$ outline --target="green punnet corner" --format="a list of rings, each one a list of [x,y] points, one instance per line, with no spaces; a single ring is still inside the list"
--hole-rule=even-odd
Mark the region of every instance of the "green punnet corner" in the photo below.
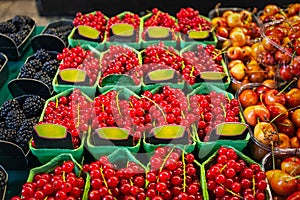
[[[202,79],[209,80],[221,80],[228,75],[225,74],[227,73],[219,72],[201,72],[200,76]]]
[[[78,34],[82,36],[83,37],[91,39],[98,39],[98,38],[100,34],[100,32],[92,27],[84,25],[81,25],[77,27],[78,31]]]
[[[96,134],[97,133],[99,137],[100,138],[112,140],[123,140],[128,139],[129,135],[129,134],[128,130],[116,127],[103,127],[105,128],[100,128],[95,130]]]
[[[155,138],[162,139],[171,139],[182,138],[185,132],[185,128],[184,126],[174,125],[167,125],[158,127],[152,129],[153,135],[154,133]]]
[[[206,31],[202,31],[190,30],[188,33],[188,37],[191,39],[199,40],[200,39],[204,39],[208,37],[209,37],[210,32]]]
[[[66,127],[65,127],[61,125],[49,123],[44,123],[42,124],[38,124],[34,126],[36,133],[39,137],[47,139],[62,139],[67,137],[67,132]]]
[[[216,133],[217,135],[228,136],[233,136],[242,135],[247,128],[247,125],[243,123],[231,123],[227,122],[227,123],[218,124],[216,127]]]
[[[64,69],[59,71],[59,75],[63,81],[68,82],[76,83],[77,82],[84,82],[86,78],[86,71],[78,69]]]
[[[149,37],[154,38],[165,38],[169,37],[170,33],[170,30],[168,28],[162,27],[149,27],[147,30],[147,32],[149,36]]]
[[[157,70],[150,72],[147,74],[150,80],[155,81],[159,81],[166,80],[174,78],[175,74],[175,71],[172,69],[167,69],[163,70]]]
[[[134,27],[132,25],[125,23],[117,23],[119,24],[114,24],[111,28],[113,34],[116,35],[125,37],[132,36],[134,33]]]

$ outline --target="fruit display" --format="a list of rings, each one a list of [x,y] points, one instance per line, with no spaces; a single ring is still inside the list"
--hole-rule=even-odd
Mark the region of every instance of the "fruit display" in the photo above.
[[[293,148],[299,148],[299,138],[296,136],[299,128],[298,117],[299,107],[300,103],[297,95],[300,90],[297,88],[293,88],[285,91],[283,90],[273,89],[263,85],[258,85],[254,86],[246,85],[238,92],[238,98],[240,105],[243,110],[243,114],[246,122],[253,127],[253,136],[256,142],[262,145],[254,145],[252,150],[255,152],[262,148],[266,150],[262,152],[254,154],[257,159],[261,159],[268,151],[271,151],[271,147],[275,147],[277,150]]]
[[[267,177],[266,173],[262,170],[260,166],[249,159],[242,154],[237,152],[233,149],[229,147],[220,147],[216,153],[204,163],[205,174],[206,178],[206,185],[209,197],[209,199],[268,199],[267,192],[267,186],[268,184],[266,178]]]
[[[258,16],[260,20],[264,23],[266,23],[278,20],[293,19],[299,19],[299,15],[300,5],[299,3],[291,3],[285,8],[280,8],[280,6],[273,4],[267,4],[263,9],[259,16]]]
[[[7,186],[8,180],[8,175],[4,168],[0,165],[0,199],[4,199]]]
[[[0,140],[11,142],[19,146],[24,152],[28,152],[29,148],[28,144],[32,136],[33,131],[33,126],[38,123],[38,119],[42,111],[44,106],[45,100],[38,96],[34,95],[26,95],[14,99],[8,100],[3,103],[0,108]]]
[[[103,53],[101,60],[101,77],[99,81],[99,84],[101,87],[102,79],[110,75],[117,74],[124,74],[132,78],[132,79],[137,86],[141,83],[142,70],[141,72],[141,61],[138,52],[132,49],[118,45],[111,45],[107,51]]]
[[[157,147],[153,155],[150,159],[150,168],[147,173],[146,178],[148,182],[147,187],[147,192],[146,194],[149,199],[157,200],[172,199],[193,199],[202,200],[203,198],[202,189],[200,183],[200,165],[196,161],[193,154],[189,153],[187,154],[181,150],[177,148],[167,147]]]
[[[123,167],[121,162],[111,162],[107,156],[103,156],[96,161],[83,165],[83,170],[89,173],[91,178],[90,183],[90,187],[87,199],[92,200],[121,199],[119,200],[135,199],[139,199],[143,200],[146,199],[145,182],[146,184],[145,175],[145,169],[137,163],[133,161],[127,161]]]
[[[277,153],[273,155],[270,153],[265,156],[262,162],[263,170],[265,171],[271,190],[273,199],[279,199],[296,200],[299,196],[299,189],[300,183],[299,179],[300,171],[300,162],[299,153],[295,152],[291,152],[287,153]]]
[[[28,16],[17,15],[14,17],[6,21],[0,22],[0,34],[4,34],[5,35],[15,42],[16,46],[20,46],[25,39],[29,36],[35,24],[35,22]]]

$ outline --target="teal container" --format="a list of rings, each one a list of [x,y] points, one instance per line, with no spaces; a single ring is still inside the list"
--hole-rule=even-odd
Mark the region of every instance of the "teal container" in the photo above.
[[[200,160],[204,160],[213,154],[220,146],[225,145],[229,145],[235,148],[240,151],[241,151],[246,147],[248,143],[250,138],[250,134],[248,130],[245,140],[242,140],[238,139],[234,140],[228,139],[221,139],[214,141],[206,142],[200,141],[197,133],[197,129],[198,128],[194,127],[194,131],[197,138],[197,142],[196,147],[197,145],[198,156]],[[233,99],[234,97],[232,94],[213,85],[207,83],[203,83],[191,93],[188,96],[188,100],[192,96],[196,94],[207,94],[212,91],[216,91],[217,93],[221,93],[228,97],[229,99]],[[240,118],[242,123],[246,122],[245,121],[240,111]]]
[[[74,34],[76,30],[76,26],[75,29],[74,27],[68,37],[68,42],[71,47],[73,47],[85,45],[89,45],[93,47],[98,49],[100,51],[104,50],[105,48],[106,35],[104,32],[104,36],[103,41],[99,42],[101,43],[86,40],[82,39],[76,39],[74,38]],[[106,16],[104,16],[106,20],[110,19]],[[92,13],[87,13],[90,14],[94,14],[97,12],[90,12]]]
[[[55,92],[58,93],[71,89],[79,88],[77,89],[79,89],[86,94],[91,97],[95,97],[94,96],[97,90],[98,84],[100,77],[101,74],[100,69],[100,63],[99,65],[99,70],[97,78],[94,84],[90,86],[80,85],[76,85],[76,83],[72,84],[59,84],[58,82],[58,78],[60,70],[57,70],[57,71],[53,80],[52,81],[52,85]],[[96,54],[100,62],[101,53],[90,45],[82,45],[82,48],[86,50],[90,50],[94,52]]]
[[[29,175],[27,179],[27,182],[32,182],[34,178],[35,175],[44,173],[48,173],[53,172],[53,170],[58,166],[60,166],[66,161],[72,160],[71,161],[75,163],[74,168],[74,172],[77,177],[80,176],[82,176],[83,177],[85,181],[84,190],[82,195],[82,199],[85,200],[89,199],[88,198],[88,193],[90,186],[90,176],[89,174],[82,171],[82,167],[71,154],[65,154],[63,153],[50,160],[50,161],[41,166],[34,168],[30,170]]]
[[[225,59],[222,59],[221,64],[223,67],[224,73],[225,73],[227,77],[225,82],[222,81],[224,80],[209,80],[208,82],[212,85],[216,86],[224,90],[228,89],[229,86],[231,82],[231,79],[229,73],[228,68],[224,60]],[[207,44],[203,44],[199,43],[198,44],[194,43],[187,46],[180,51],[180,55],[183,56],[183,52],[184,53],[188,51],[197,51],[197,47],[198,45],[202,45],[204,48],[208,45]],[[190,86],[194,89],[195,89],[201,85],[202,83],[197,82],[193,85]]]
[[[124,45],[124,44],[137,50],[139,50],[141,47],[142,42],[141,39],[142,25],[142,21],[140,17],[140,24],[138,30],[137,29],[138,40],[134,42],[120,42],[110,41],[110,39],[106,31],[105,38],[106,38],[105,43],[105,47],[108,48],[112,45]],[[134,13],[127,11],[125,11],[117,15],[120,19],[124,18],[125,15],[129,13],[129,14],[133,14]],[[112,37],[114,37],[113,35]]]

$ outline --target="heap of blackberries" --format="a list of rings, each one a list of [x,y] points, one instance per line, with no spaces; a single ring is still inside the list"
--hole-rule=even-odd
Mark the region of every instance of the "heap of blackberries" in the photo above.
[[[6,21],[2,22],[0,22],[0,33],[3,34],[4,34],[11,38],[16,44],[18,46],[22,43],[29,34],[34,24],[34,22],[30,17],[26,16],[24,16],[16,15],[15,17]]]
[[[28,142],[32,137],[33,127],[38,121],[39,117],[42,112],[44,106],[45,100],[39,96],[33,95],[28,95],[23,101],[14,99],[8,100],[4,102],[0,108],[0,140],[8,141],[16,144],[23,149],[24,152],[28,151]]]
[[[55,27],[47,29],[44,33],[45,34],[49,34],[54,35],[58,37],[63,40],[65,44],[68,44],[68,36],[72,30],[73,26],[71,25],[63,25],[61,26]]]

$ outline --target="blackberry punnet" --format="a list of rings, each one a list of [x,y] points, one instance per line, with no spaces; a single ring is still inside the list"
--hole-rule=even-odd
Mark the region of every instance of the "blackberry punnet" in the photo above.
[[[46,72],[49,76],[50,77],[54,77],[58,69],[59,63],[57,60],[53,59],[54,60],[50,60],[44,63],[42,69],[42,71]]]
[[[10,142],[14,142],[14,141],[16,137],[16,130],[12,129],[1,129],[0,134],[0,140],[2,140]]]
[[[33,127],[36,123],[32,122],[34,121],[30,119],[25,119],[23,123],[19,130],[17,132],[15,140],[15,143],[19,146],[25,151],[29,150],[28,149],[28,143],[31,138],[32,138],[32,134],[34,130]]]
[[[30,96],[25,99],[25,101],[23,105],[23,110],[26,117],[28,118],[40,115],[42,111],[44,106],[45,100],[39,96],[35,95],[34,96]]]
[[[21,67],[19,78],[33,78],[36,72],[35,68],[31,65],[27,63],[25,64]]]
[[[37,50],[34,54],[35,59],[36,59],[43,63],[50,60],[51,59],[51,55],[44,49],[41,49]]]
[[[9,112],[8,113],[6,117],[5,121],[7,128],[13,129],[17,131],[21,126],[26,117],[25,116],[24,112],[20,109],[15,109],[17,110],[12,110]]]
[[[11,110],[15,110],[20,108],[19,102],[17,100],[13,99],[12,100],[8,100],[3,103],[0,109],[0,118],[4,119]]]

